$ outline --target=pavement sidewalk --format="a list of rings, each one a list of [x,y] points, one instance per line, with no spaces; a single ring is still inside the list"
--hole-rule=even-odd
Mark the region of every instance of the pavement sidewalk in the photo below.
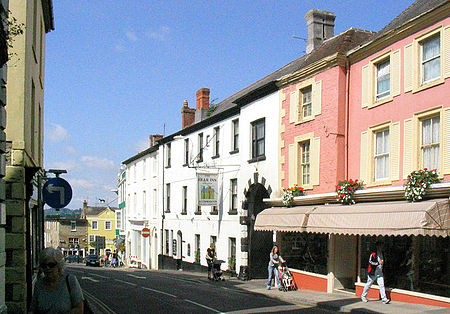
[[[365,303],[359,298],[349,293],[337,292],[332,294],[321,292],[306,290],[301,290],[284,292],[276,289],[266,290],[266,279],[255,279],[247,281],[240,280],[235,277],[225,276],[225,280],[229,282],[236,287],[251,292],[265,295],[269,297],[278,299],[288,303],[300,305],[307,305],[318,310],[347,313],[400,313],[404,314],[415,313],[450,313],[450,309],[446,308],[424,305],[392,301],[391,303],[387,304],[382,303],[381,300],[373,300],[369,299],[369,302]],[[206,279],[206,273],[193,273],[189,272],[189,275],[195,275]]]

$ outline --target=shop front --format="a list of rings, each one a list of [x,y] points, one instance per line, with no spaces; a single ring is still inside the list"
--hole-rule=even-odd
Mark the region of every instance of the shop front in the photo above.
[[[450,307],[449,264],[450,249],[449,245],[450,201],[446,198],[413,203],[401,201],[359,203],[351,206],[335,205],[310,205],[291,207],[274,207],[266,209],[256,217],[255,230],[276,232],[276,238],[281,248],[281,252],[292,272],[297,285],[300,289],[317,290],[331,293],[338,290],[350,291],[359,297],[366,281],[369,255],[373,251],[376,241],[383,241],[386,260],[384,272],[387,291],[392,301],[397,301]],[[369,297],[378,298],[379,294],[377,286],[372,286]]]

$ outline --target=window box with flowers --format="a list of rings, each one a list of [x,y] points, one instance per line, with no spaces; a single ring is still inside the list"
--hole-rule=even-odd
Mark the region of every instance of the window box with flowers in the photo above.
[[[350,205],[355,204],[354,195],[355,191],[361,189],[362,189],[362,182],[358,181],[358,179],[354,180],[350,179],[350,180],[339,181],[338,185],[336,186],[337,200],[344,205]]]
[[[285,189],[283,189],[282,197],[282,201],[285,206],[287,207],[291,207],[294,203],[294,197],[299,196],[304,196],[305,194],[304,189],[301,187],[297,185],[293,185],[295,186]]]
[[[414,202],[422,200],[427,192],[427,190],[431,184],[437,183],[440,181],[436,170],[437,169],[429,170],[425,168],[422,170],[413,171],[407,178],[407,181],[405,185],[405,198],[409,201]]]

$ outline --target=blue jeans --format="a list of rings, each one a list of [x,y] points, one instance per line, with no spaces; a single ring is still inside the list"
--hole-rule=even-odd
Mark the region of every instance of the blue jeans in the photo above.
[[[271,282],[273,273],[275,273],[275,279],[277,283],[278,287],[280,287],[281,286],[278,273],[278,269],[277,266],[270,266],[269,264],[268,269],[268,275],[267,286],[269,287],[271,286]]]

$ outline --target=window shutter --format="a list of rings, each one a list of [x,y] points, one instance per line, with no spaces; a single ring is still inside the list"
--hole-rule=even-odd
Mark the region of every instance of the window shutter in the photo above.
[[[390,154],[389,158],[390,162],[390,177],[392,181],[397,180],[399,180],[399,170],[400,148],[400,122],[396,122],[391,125],[390,132],[389,140],[390,142]]]
[[[369,148],[368,144],[369,140],[368,135],[368,131],[365,131],[361,133],[361,142],[360,163],[360,180],[364,182],[366,185],[369,181],[368,173],[369,167],[368,169],[369,153]]]
[[[443,112],[443,127],[442,146],[443,170],[442,174],[450,174],[450,108],[446,108]]]
[[[413,46],[414,45],[410,44],[404,47],[404,93],[409,92],[412,90],[413,80],[413,72],[414,74],[413,67]]]
[[[288,177],[288,181],[289,187],[290,187],[297,183],[297,179],[295,174],[296,172],[295,170],[298,166],[298,162],[296,159],[295,148],[296,150],[296,144],[290,144],[289,147],[289,160],[288,158],[289,165],[288,169],[289,169]]]
[[[320,137],[316,137],[311,140],[312,144],[311,165],[311,181],[312,185],[319,185],[320,183],[320,153]]]
[[[450,26],[448,26],[444,28],[443,33],[443,51],[441,59],[443,62],[443,69],[444,77],[446,78],[450,77]]]
[[[413,140],[414,142],[413,129],[413,121],[412,119],[408,119],[404,121],[404,134],[403,157],[403,178],[406,179],[409,174],[413,171],[413,154],[414,154],[413,150],[415,146]]]
[[[369,79],[369,65],[366,65],[362,67],[362,71],[361,88],[362,92],[361,99],[361,104],[362,108],[367,107],[369,102],[368,96],[368,92],[369,86],[368,87]]]
[[[392,65],[391,69],[392,73],[391,72],[392,86],[392,96],[396,96],[400,94],[400,81],[400,65],[401,61],[400,56],[400,50],[397,50],[392,53],[392,57],[391,59]]]
[[[293,92],[291,92],[290,97],[290,103],[289,118],[289,122],[291,123],[295,123],[297,120],[298,114],[298,110],[299,100],[298,98],[299,94],[297,90]]]
[[[315,116],[321,114],[321,106],[322,86],[322,81],[319,81],[312,84],[312,114]]]

